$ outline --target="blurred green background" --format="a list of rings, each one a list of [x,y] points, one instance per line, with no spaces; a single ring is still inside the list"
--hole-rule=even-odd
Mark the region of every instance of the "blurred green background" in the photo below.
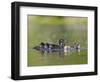
[[[65,55],[62,59],[62,57],[59,57],[57,53],[53,53],[49,54],[49,55],[45,53],[44,56],[39,52],[35,50],[32,50],[33,47],[38,45],[42,42],[48,42],[56,44],[58,44],[58,40],[60,39],[64,39],[67,46],[68,45],[73,45],[75,43],[80,43],[81,47],[83,48],[87,48],[87,30],[88,18],[86,17],[69,17],[65,16],[67,17],[59,16],[40,16],[28,15],[28,66],[39,66],[56,65],[63,65],[80,64],[87,64],[88,59],[87,56],[87,49],[83,51],[82,51],[79,53],[75,52],[71,53],[65,53]]]

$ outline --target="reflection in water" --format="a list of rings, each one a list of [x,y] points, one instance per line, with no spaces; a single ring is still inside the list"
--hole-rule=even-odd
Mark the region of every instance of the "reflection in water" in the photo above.
[[[72,53],[76,52],[79,56],[80,54],[80,48],[76,49],[72,48],[67,49],[69,48],[62,48],[60,49],[42,49],[38,50],[41,54],[42,56],[49,55],[54,55],[55,54],[62,58],[64,58],[64,56],[69,55]]]
[[[72,49],[68,51],[64,52],[66,51],[63,49],[55,50],[57,51],[51,50],[52,51],[48,50],[43,50],[29,49],[30,53],[31,52],[28,58],[29,59],[30,59],[32,60],[29,60],[28,65],[29,66],[46,66],[51,65],[49,66],[54,65],[70,65],[74,64],[72,65],[77,64],[87,64],[88,59],[87,58],[87,49],[80,49],[80,51]]]
[[[62,65],[77,64],[87,64],[87,48],[83,48],[79,46],[81,45],[78,43],[74,43],[73,45],[69,45],[66,43],[65,43],[63,39],[60,39],[58,42],[58,44],[48,42],[48,43],[41,42],[39,45],[33,47],[32,51],[29,56],[30,57],[28,58],[32,60],[29,60],[29,66],[39,66],[43,65],[41,66],[50,65]]]
[[[55,48],[50,48],[52,49],[48,48],[45,48],[47,49],[40,47],[36,48],[38,49],[32,48],[34,49],[29,49],[30,54],[28,58],[29,59],[30,59],[32,60],[29,60],[28,65],[29,66],[41,66],[56,65],[62,65],[77,64],[87,64],[88,59],[87,58],[87,49],[85,48],[78,48],[78,49],[73,47],[65,46],[62,48],[57,48],[59,49]]]

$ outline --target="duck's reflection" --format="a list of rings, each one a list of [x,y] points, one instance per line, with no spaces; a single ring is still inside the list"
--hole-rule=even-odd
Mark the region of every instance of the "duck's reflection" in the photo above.
[[[41,54],[43,56],[48,55],[46,56],[52,55],[56,55],[62,58],[64,58],[64,56],[70,55],[71,53],[78,52],[76,53],[80,54],[80,50],[78,49],[74,50],[76,49],[71,49],[65,50],[64,48],[60,49],[44,49],[40,48],[42,49],[38,50]]]

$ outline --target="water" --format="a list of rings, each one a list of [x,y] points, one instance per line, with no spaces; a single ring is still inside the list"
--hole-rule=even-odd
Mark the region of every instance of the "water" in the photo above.
[[[27,65],[30,66],[45,66],[62,65],[72,65],[87,64],[88,62],[88,58],[87,49],[83,49],[79,51],[81,52],[73,51],[67,52],[62,51],[54,52],[42,52],[37,50],[31,49],[34,47],[38,45],[42,42],[46,43],[49,42],[54,44],[58,44],[58,40],[60,39],[64,39],[65,41],[65,45],[72,46],[73,46],[73,44],[78,42],[82,47],[87,48],[88,43],[88,38],[87,36],[88,32],[87,28],[88,24],[88,21],[86,17],[62,17],[61,19],[56,17],[56,18],[51,16],[51,17],[32,16],[29,16],[28,19],[28,46],[27,61]],[[37,24],[36,22],[37,20]]]
[[[61,52],[43,52],[35,50],[30,49],[29,52],[28,61],[29,59],[28,64],[28,66],[46,66],[61,65],[72,65],[83,64],[87,64],[88,63],[87,60],[87,50],[86,49],[82,50],[80,50],[80,52],[75,51],[67,52],[59,51]]]

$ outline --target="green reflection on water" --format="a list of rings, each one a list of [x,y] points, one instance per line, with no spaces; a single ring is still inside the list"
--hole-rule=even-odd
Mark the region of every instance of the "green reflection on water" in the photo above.
[[[29,59],[28,64],[28,66],[40,66],[55,65],[68,65],[83,64],[87,64],[88,63],[87,60],[87,50],[83,50],[82,52],[82,50],[79,52],[71,52],[62,54],[56,53],[58,52],[52,53],[44,53],[44,54],[38,51],[34,50],[29,50],[28,61]]]

